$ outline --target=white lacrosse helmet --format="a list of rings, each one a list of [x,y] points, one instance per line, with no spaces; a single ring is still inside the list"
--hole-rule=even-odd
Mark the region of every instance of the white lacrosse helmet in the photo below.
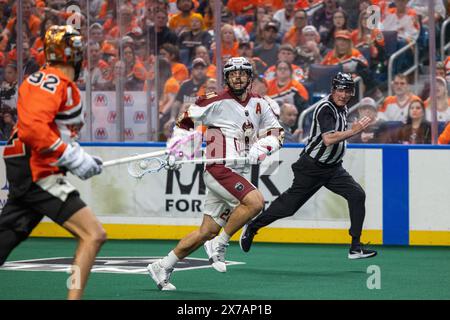
[[[239,95],[243,94],[249,85],[252,81],[253,77],[253,67],[249,60],[244,57],[233,57],[228,60],[224,66],[223,71],[224,78],[225,82],[228,86],[233,92],[234,94]],[[241,70],[246,71],[249,77],[247,85],[243,88],[238,90],[237,89],[233,89],[228,80],[228,76],[230,72],[236,70]]]

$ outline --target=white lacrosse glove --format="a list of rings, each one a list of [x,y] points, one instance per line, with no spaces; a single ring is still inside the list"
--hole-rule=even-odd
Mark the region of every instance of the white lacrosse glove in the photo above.
[[[51,164],[60,167],[64,167],[73,174],[83,180],[89,179],[89,178],[102,172],[102,164],[103,162],[101,158],[94,156],[92,156],[85,152],[78,143],[74,142],[72,144],[68,144],[64,152],[57,162]]]
[[[259,145],[260,144],[255,143],[250,149],[248,155],[248,157],[250,164],[257,164],[261,162],[266,158],[268,151],[268,149]]]
[[[196,157],[200,151],[202,143],[202,133],[196,130],[192,131],[188,131],[177,127],[175,127],[173,135],[167,142],[167,148],[170,155],[174,155],[177,160],[186,159],[192,159]]]

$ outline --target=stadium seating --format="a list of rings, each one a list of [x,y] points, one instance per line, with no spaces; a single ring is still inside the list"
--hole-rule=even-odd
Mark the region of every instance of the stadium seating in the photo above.
[[[313,93],[313,102],[317,101],[325,95],[329,93],[331,88],[331,82],[333,78],[338,72],[342,72],[342,65],[331,65],[311,64],[309,71],[309,75],[308,82],[312,83]]]

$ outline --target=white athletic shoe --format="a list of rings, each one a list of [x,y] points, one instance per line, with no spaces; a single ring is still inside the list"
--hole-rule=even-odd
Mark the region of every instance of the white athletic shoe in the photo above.
[[[155,282],[158,288],[163,291],[167,291],[176,290],[175,286],[169,282],[172,271],[173,273],[173,268],[171,269],[166,269],[160,265],[161,259],[147,266],[147,268],[151,277]]]
[[[226,272],[225,253],[228,246],[228,244],[223,244],[219,242],[216,238],[212,239],[212,240],[205,242],[204,247],[208,256],[210,264],[211,263],[213,267],[213,268],[219,272]]]

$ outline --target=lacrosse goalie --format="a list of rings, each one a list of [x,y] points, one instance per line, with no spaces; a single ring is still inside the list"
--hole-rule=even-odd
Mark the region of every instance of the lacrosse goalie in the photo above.
[[[173,136],[168,142],[168,150],[180,143],[184,137],[192,133],[191,129],[201,126],[206,127],[206,159],[229,159],[245,157],[249,162],[219,161],[205,165],[204,180],[208,191],[205,203],[203,220],[199,229],[185,236],[167,256],[151,264],[147,268],[152,278],[160,290],[176,290],[175,286],[169,282],[173,270],[176,263],[190,254],[203,244],[212,266],[219,272],[226,272],[225,255],[229,240],[236,232],[263,209],[264,199],[261,193],[242,174],[248,171],[250,164],[257,164],[282,146],[284,133],[273,111],[277,107],[269,105],[274,102],[251,93],[251,85],[253,78],[252,64],[243,57],[231,58],[225,65],[223,72],[227,90],[220,94],[212,94],[200,98],[183,113],[177,120]]]
[[[79,75],[83,59],[83,42],[80,33],[70,25],[60,26],[50,26],[45,35],[44,48],[47,65],[25,79],[19,89],[19,97],[17,106],[18,122],[4,148],[3,156],[6,166],[6,173],[9,184],[9,193],[7,202],[0,215],[0,267],[4,263],[14,248],[25,240],[45,215],[64,228],[77,238],[78,244],[73,263],[72,273],[74,282],[79,284],[69,288],[68,299],[77,299],[81,298],[96,256],[102,245],[106,240],[106,234],[102,226],[91,210],[81,199],[78,191],[66,180],[65,173],[69,171],[84,181],[102,172],[102,159],[87,154],[74,139],[84,123],[83,109],[79,90],[75,83]]]

